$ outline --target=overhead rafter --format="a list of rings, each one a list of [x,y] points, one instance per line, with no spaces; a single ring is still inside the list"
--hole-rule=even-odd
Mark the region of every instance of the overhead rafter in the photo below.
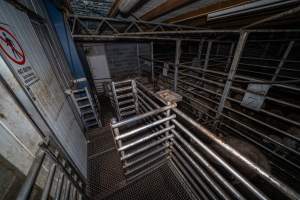
[[[175,17],[167,20],[164,22],[169,23],[181,23],[188,20],[192,20],[196,18],[205,17],[206,17],[209,12],[226,9],[230,7],[231,7],[247,3],[248,2],[250,2],[250,0],[227,0],[225,1],[224,1],[208,5],[208,6],[200,8],[196,10],[191,11]]]
[[[119,8],[119,6],[122,1],[123,0],[115,0],[114,3],[111,8],[108,14],[108,17],[114,17],[118,14]]]
[[[67,21],[70,27],[71,33],[74,39],[82,39],[86,38],[91,39],[95,38],[100,39],[105,39],[123,37],[121,34],[134,33],[147,33],[171,31],[196,30],[197,28],[189,26],[177,25],[168,24],[160,23],[155,23],[144,21],[129,20],[123,19],[108,18],[87,16],[69,15],[67,17]]]
[[[174,10],[183,6],[191,3],[195,1],[196,0],[167,0],[167,1],[154,8],[145,14],[141,17],[142,20],[149,21],[159,17]]]

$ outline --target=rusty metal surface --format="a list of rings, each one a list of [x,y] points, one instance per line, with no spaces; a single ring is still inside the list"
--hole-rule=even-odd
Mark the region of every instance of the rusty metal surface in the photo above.
[[[182,96],[168,89],[166,90],[162,90],[156,93],[163,101],[167,103],[167,102],[174,103],[181,101],[182,101]]]

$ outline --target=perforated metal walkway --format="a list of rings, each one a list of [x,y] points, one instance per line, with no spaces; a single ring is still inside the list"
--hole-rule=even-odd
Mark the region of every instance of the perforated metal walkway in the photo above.
[[[89,196],[93,199],[101,199],[112,200],[116,199],[129,200],[133,199],[136,200],[166,200],[170,199],[175,200],[181,200],[190,199],[188,194],[184,189],[179,181],[170,168],[168,164],[163,165],[151,173],[136,181],[131,183],[126,183],[125,178],[123,174],[119,156],[115,148],[112,134],[109,127],[106,127],[102,129],[95,129],[88,134],[90,141],[88,147],[88,188],[87,188]]]

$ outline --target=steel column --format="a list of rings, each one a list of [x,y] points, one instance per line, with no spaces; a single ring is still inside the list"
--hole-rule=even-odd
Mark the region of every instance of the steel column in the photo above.
[[[216,128],[218,124],[217,122],[224,108],[224,106],[226,99],[229,94],[231,85],[232,85],[232,81],[236,72],[243,49],[246,43],[246,41],[248,37],[249,32],[242,32],[240,35],[235,52],[231,66],[229,72],[227,79],[219,105],[217,111],[216,116],[216,120],[214,124],[214,128]]]
[[[203,69],[206,70],[207,69],[210,57],[210,54],[212,46],[212,41],[208,41],[208,44],[205,57],[205,61]]]
[[[155,77],[154,70],[154,46],[153,48],[154,45],[152,40],[151,45],[151,75],[152,85],[154,88],[154,81]]]
[[[233,42],[230,47],[229,53],[226,66],[224,72],[228,72],[227,71],[231,63],[232,59],[232,55],[234,51],[235,43]]]
[[[198,53],[197,57],[199,60],[201,66],[202,49],[203,50],[204,39],[202,39],[198,46]]]
[[[139,112],[139,107],[138,109],[139,105],[138,102],[138,98],[137,93],[136,84],[135,80],[132,80],[132,88],[133,96],[135,104],[134,103],[136,114],[140,113]]]
[[[136,52],[137,50],[137,55],[138,69],[138,76],[141,76],[141,69],[140,58],[140,54],[139,43],[137,43]]]
[[[285,61],[287,58],[291,50],[294,45],[295,42],[294,41],[290,41],[287,47],[281,60],[275,72],[273,77],[272,78],[272,82],[275,81],[276,81],[276,79],[279,73],[285,62]]]
[[[176,50],[175,59],[175,63],[174,68],[175,66],[174,79],[174,88],[173,88],[176,93],[178,81],[178,70],[180,61],[181,51],[181,40],[176,40]]]

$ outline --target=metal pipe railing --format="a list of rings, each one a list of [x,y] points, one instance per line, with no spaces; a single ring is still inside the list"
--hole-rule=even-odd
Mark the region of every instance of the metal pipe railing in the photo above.
[[[63,186],[66,180],[69,187],[73,187],[73,193],[77,194],[82,199],[86,199],[85,189],[83,184],[85,180],[78,178],[77,172],[70,163],[66,164],[67,162],[65,158],[60,154],[58,150],[53,153],[51,149],[56,149],[55,145],[48,138],[40,144],[35,158],[28,173],[24,183],[23,184],[17,198],[19,200],[27,200],[31,198],[31,194],[35,185],[36,185],[42,189],[41,199],[47,199],[51,198],[56,199],[61,199],[62,195],[64,196],[64,199],[68,199],[70,191],[67,186],[67,190],[63,190],[64,186]],[[37,177],[45,173],[41,172],[41,171],[46,169],[49,168],[47,178],[45,179],[45,183],[40,183],[44,186],[37,185]],[[54,178],[57,173],[59,178],[57,180]],[[52,195],[51,191],[56,191],[56,193]],[[50,161],[45,163],[45,160]],[[52,188],[55,187],[55,189]]]
[[[256,171],[255,172],[280,191],[285,194],[292,199],[299,199],[300,195],[295,191],[279,180],[272,175],[268,173],[256,164],[241,154],[236,150],[217,137],[211,132],[196,122],[178,109],[174,108],[173,110],[178,116],[182,118],[199,131],[205,135],[220,146],[226,151],[241,161],[245,163],[249,167]],[[213,152],[196,137],[190,132],[181,125],[175,120],[171,120],[185,132],[185,133],[189,135],[192,139],[212,156],[221,163],[223,167],[227,169],[233,174],[253,192],[260,198],[265,199],[269,199],[264,195],[257,189],[232,168],[225,162],[223,162],[223,159]]]
[[[18,195],[17,200],[24,200],[29,199],[34,185],[37,177],[40,170],[45,157],[45,153],[43,150],[39,150],[27,175],[27,177]]]
[[[123,152],[120,159],[124,163],[123,167],[129,180],[141,177],[147,173],[170,159],[182,173],[188,185],[203,199],[249,199],[249,193],[243,193],[246,188],[254,198],[266,200],[270,198],[270,194],[266,194],[264,188],[259,187],[242,174],[239,168],[235,167],[217,152],[211,145],[204,142],[200,138],[205,137],[231,156],[249,168],[254,173],[266,181],[267,187],[271,187],[278,191],[290,199],[299,199],[300,195],[292,188],[265,170],[256,163],[246,157],[241,153],[231,146],[178,109],[175,104],[168,105],[148,90],[141,84],[137,82],[136,86],[139,108],[144,113],[112,124],[112,129],[118,129],[120,133],[114,136],[118,146],[117,148],[119,152]],[[241,183],[238,187],[228,179],[228,173]],[[128,126],[132,129],[128,131],[120,131],[124,127],[128,128]],[[140,124],[146,122],[147,120],[148,124]],[[200,137],[196,136],[199,134],[203,135]],[[218,166],[224,170],[220,171]],[[164,150],[169,149],[169,151]]]
[[[176,118],[175,114],[162,117],[162,115],[167,113],[177,105],[169,105],[153,110],[147,111],[144,105],[148,106],[146,102],[143,99],[143,104],[140,103],[141,96],[139,95],[139,91],[135,88],[137,92],[137,107],[145,111],[146,112],[118,122],[114,121],[113,120],[111,126],[116,143],[118,152],[120,153],[124,174],[129,182],[130,181],[139,177],[138,174],[143,175],[152,170],[154,166],[165,163],[169,156],[169,150],[168,152],[169,144],[168,142],[174,135],[165,134],[176,127],[169,125],[170,120]],[[146,120],[149,123],[145,124]],[[123,130],[124,127],[126,131]]]

